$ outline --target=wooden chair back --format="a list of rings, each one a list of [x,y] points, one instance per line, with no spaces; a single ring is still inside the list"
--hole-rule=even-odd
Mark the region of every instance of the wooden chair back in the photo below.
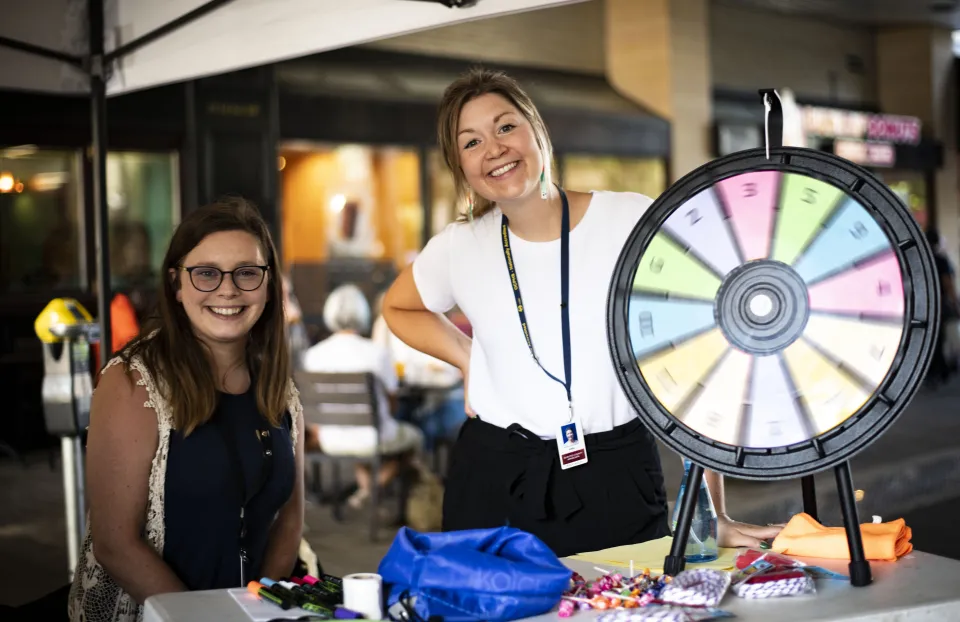
[[[371,426],[379,429],[379,395],[381,388],[379,381],[373,373],[316,373],[297,371],[294,378],[299,390],[304,411],[304,424],[352,426]]]

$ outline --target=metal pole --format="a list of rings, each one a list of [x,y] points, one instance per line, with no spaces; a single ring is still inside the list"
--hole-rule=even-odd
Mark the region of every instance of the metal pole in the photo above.
[[[66,521],[69,578],[72,582],[79,555],[80,544],[78,517],[79,497],[81,493],[76,486],[77,480],[77,473],[76,468],[82,457],[78,459],[76,455],[78,441],[76,437],[63,436],[61,439],[62,467]]]
[[[99,368],[105,367],[112,353],[111,320],[110,312],[111,288],[109,264],[109,230],[106,183],[106,155],[107,147],[106,92],[104,54],[104,11],[103,0],[88,0],[88,11],[90,54],[90,76],[92,127],[92,161],[96,259],[97,257],[96,276],[98,287],[97,294],[100,329]]]
[[[72,436],[75,467],[74,471],[76,500],[75,506],[76,522],[76,532],[78,542],[82,544],[86,531],[86,527],[85,523],[86,517],[85,482],[85,456],[83,448],[82,440],[80,436]]]
[[[83,63],[83,59],[81,57],[49,49],[26,42],[3,36],[0,36],[0,47],[4,47],[39,56],[64,62],[76,67],[81,67]]]
[[[128,55],[160,38],[185,26],[234,0],[207,0],[209,1],[171,21],[149,32],[134,40],[122,45],[105,56],[108,63]]]
[[[684,486],[683,498],[677,500],[681,505],[678,520],[671,547],[670,554],[664,559],[664,574],[675,576],[684,570],[686,559],[686,547],[693,518],[695,513],[704,471],[703,467],[691,462],[691,467]]]
[[[859,587],[866,586],[872,583],[872,575],[869,563],[865,556],[864,548],[855,497],[854,488],[849,462],[843,462],[835,468],[835,473],[843,518],[851,561],[849,565],[851,585]]]
[[[801,478],[803,504],[804,512],[810,516],[815,520],[819,520],[814,476],[808,475]]]

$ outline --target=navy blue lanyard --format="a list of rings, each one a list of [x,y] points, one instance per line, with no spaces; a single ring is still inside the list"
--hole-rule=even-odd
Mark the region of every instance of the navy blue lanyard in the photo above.
[[[561,239],[561,308],[562,338],[565,378],[565,383],[544,368],[536,353],[531,339],[512,254],[509,239],[508,220],[506,215],[502,215],[501,222],[502,243],[505,260],[511,281],[522,330],[533,359],[548,377],[564,386],[572,415],[572,374],[569,311],[569,244],[570,224],[569,205],[565,192],[559,188],[562,202]]]

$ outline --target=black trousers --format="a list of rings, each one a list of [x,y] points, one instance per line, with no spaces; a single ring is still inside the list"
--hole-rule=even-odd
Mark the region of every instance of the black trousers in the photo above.
[[[666,498],[659,456],[653,437],[639,420],[619,426],[607,432],[585,435],[588,464],[561,470],[555,439],[543,440],[516,424],[504,429],[474,418],[464,424],[452,452],[443,501],[443,531],[513,526],[536,535],[560,557],[574,554],[647,541],[669,535]]]

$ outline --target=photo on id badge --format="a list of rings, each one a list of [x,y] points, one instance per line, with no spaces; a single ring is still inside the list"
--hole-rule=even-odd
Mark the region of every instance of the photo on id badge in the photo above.
[[[573,420],[560,426],[557,436],[558,449],[561,461],[561,468],[565,469],[577,466],[587,462],[587,457],[585,444],[583,441],[583,434],[579,419],[575,418]]]

